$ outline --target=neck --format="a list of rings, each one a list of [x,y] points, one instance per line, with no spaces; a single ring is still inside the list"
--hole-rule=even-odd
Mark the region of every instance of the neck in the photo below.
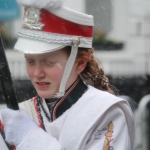
[[[46,103],[49,103],[57,101],[59,98],[49,98],[45,99]],[[73,84],[74,86],[74,84],[77,80],[79,77],[77,77],[77,78],[65,92],[66,93],[72,86]]]
[[[46,103],[49,103],[54,102],[58,100],[58,98],[48,98],[50,99],[45,99]]]

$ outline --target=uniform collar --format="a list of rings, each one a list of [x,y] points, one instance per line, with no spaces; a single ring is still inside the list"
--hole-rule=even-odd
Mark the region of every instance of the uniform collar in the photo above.
[[[75,104],[82,95],[87,89],[87,85],[84,84],[82,80],[78,77],[77,79],[70,87],[66,92],[64,96],[62,98],[58,99],[57,103],[54,106],[52,112],[52,120],[54,120],[58,118],[60,116],[74,104]]]

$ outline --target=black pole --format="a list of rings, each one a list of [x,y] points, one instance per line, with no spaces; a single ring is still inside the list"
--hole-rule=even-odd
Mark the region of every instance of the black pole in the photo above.
[[[7,59],[5,53],[3,42],[0,34],[0,79],[2,87],[3,94],[6,102],[7,107],[14,110],[18,110],[19,108],[17,98],[15,91],[15,90],[11,76],[11,75],[8,64]]]

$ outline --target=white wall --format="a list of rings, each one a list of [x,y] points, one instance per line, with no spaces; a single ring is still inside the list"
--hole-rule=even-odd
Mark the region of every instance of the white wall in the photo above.
[[[113,16],[112,21],[113,19],[112,26],[112,30],[109,34],[108,36],[113,39],[119,41],[126,41],[127,37],[127,25],[128,27],[127,20],[127,16],[128,0],[111,0],[113,8],[112,11],[113,11],[112,18]]]
[[[12,26],[13,30],[12,33],[13,31],[13,36],[17,38],[17,34],[20,29],[21,29],[22,21],[23,11],[24,13],[23,7],[20,7],[20,17],[16,19],[12,22]]]
[[[128,50],[132,51],[132,53],[137,54],[144,55],[149,53],[150,52],[149,48],[150,50],[150,1],[146,0],[130,0],[129,7],[128,19],[129,27],[130,27],[128,31]]]

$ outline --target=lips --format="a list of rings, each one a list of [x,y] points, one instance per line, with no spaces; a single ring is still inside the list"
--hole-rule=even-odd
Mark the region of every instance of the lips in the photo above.
[[[39,85],[46,85],[50,83],[44,82],[35,82]]]
[[[48,87],[50,83],[46,82],[36,82],[37,87],[40,88],[47,88]]]

